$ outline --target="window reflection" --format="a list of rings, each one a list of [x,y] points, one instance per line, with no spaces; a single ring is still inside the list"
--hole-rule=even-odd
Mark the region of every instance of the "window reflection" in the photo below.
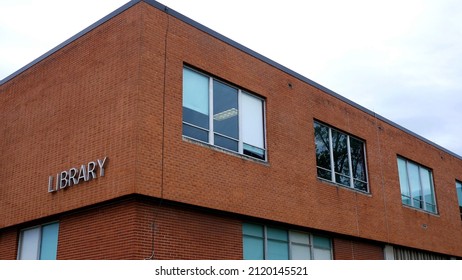
[[[332,180],[330,151],[329,128],[328,128],[317,123],[314,124],[315,134],[316,153],[317,171],[318,177],[325,179]]]
[[[215,136],[215,145],[223,147],[234,151],[238,151],[238,140],[239,136],[238,125],[238,90],[217,81],[213,81],[213,86],[213,117]]]
[[[344,133],[317,122],[314,123],[316,151],[317,173],[318,177],[324,179],[332,181],[336,183],[362,191],[367,192],[368,188],[366,169],[365,152],[364,143],[361,141]]]
[[[403,158],[398,157],[398,168],[400,185],[402,200],[403,204],[416,208],[422,209],[429,212],[436,213],[437,211],[433,184],[432,171],[420,165]]]
[[[182,130],[183,136],[213,145],[257,159],[264,160],[266,159],[264,119],[264,100],[242,90],[219,81],[189,68],[185,67],[183,70],[183,126]]]

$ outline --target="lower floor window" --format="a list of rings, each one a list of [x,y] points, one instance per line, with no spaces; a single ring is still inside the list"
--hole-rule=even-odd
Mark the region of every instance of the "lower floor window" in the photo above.
[[[22,230],[20,234],[18,254],[18,259],[23,260],[56,260],[58,239],[59,223],[55,222],[51,223],[29,228]]]
[[[245,260],[328,260],[332,259],[332,255],[331,240],[327,237],[310,234],[305,232],[288,230],[280,228],[266,226],[257,224],[243,223],[243,254]]]
[[[436,253],[423,251],[415,249],[408,248],[397,246],[385,245],[385,259],[390,260],[447,260],[450,258],[447,256]]]

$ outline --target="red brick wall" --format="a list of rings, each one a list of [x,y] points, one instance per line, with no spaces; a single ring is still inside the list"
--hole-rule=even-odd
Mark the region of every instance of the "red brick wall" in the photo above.
[[[265,63],[174,18],[170,18],[167,46],[166,86],[165,131],[163,178],[163,192],[165,198],[222,210],[338,233],[445,253],[462,255],[462,226],[458,213],[455,180],[462,172],[462,161],[396,128]],[[259,163],[183,140],[181,127],[182,89],[182,68],[185,63],[256,94],[266,97],[266,126],[268,163]],[[363,194],[320,181],[316,177],[316,166],[313,122],[315,118],[366,141],[370,194]],[[396,159],[397,153],[433,168],[439,215],[434,215],[402,206]]]
[[[0,87],[2,143],[0,156],[3,202],[0,206],[0,228],[73,209],[132,193],[137,193],[240,214],[331,232],[453,255],[462,256],[462,230],[455,189],[455,178],[462,180],[462,161],[307,84],[145,3],[140,3],[67,46]],[[268,163],[261,163],[182,140],[182,68],[185,63],[266,98],[266,126]],[[316,167],[313,124],[314,118],[365,140],[371,194],[363,194],[320,181],[316,177]],[[439,215],[433,215],[402,206],[396,160],[397,153],[433,169]],[[107,155],[109,159],[105,177],[52,194],[47,193],[47,176]]]
[[[137,228],[136,202],[132,201],[122,203],[116,203],[112,205],[106,205],[90,209],[83,212],[61,217],[60,222],[57,259],[135,259],[140,256],[136,255],[137,241],[137,235],[139,228]]]
[[[367,242],[351,240],[346,239],[342,238],[333,238],[334,259],[339,260],[383,260],[384,256],[383,245],[378,245]]]
[[[136,113],[136,104],[139,80],[140,22],[140,6],[133,7],[71,43],[12,79],[0,87],[0,109],[2,113],[0,117],[0,167],[2,202],[0,206],[0,227],[8,226],[73,209],[133,192],[135,181],[135,159],[137,122]],[[47,192],[49,176],[73,167],[77,167],[105,156],[109,158],[106,169],[106,176],[51,194]]]
[[[155,207],[154,220],[155,225],[154,248],[154,259],[242,259],[242,223],[238,220],[231,218],[173,207]],[[152,209],[145,206],[144,211],[152,211]]]
[[[241,223],[237,220],[173,206],[160,205],[156,202],[128,200],[91,208],[81,212],[71,214],[60,219],[58,259],[146,259],[151,257],[155,259],[242,259],[242,234]],[[155,225],[153,234],[152,227],[153,223]],[[154,255],[152,248],[154,243]]]
[[[18,235],[18,231],[14,228],[10,228],[8,229],[0,230],[0,260],[13,260],[17,258]]]
[[[194,209],[188,206],[174,206],[154,200],[128,198],[110,202],[71,212],[54,219],[59,221],[59,233],[57,258],[62,260],[69,259],[169,259],[242,259],[242,220],[222,214],[212,213],[207,210]],[[350,260],[357,259],[383,259],[383,246],[369,243],[338,238],[333,238],[334,259]],[[18,229],[9,229],[0,233],[0,259],[16,259],[18,240]]]

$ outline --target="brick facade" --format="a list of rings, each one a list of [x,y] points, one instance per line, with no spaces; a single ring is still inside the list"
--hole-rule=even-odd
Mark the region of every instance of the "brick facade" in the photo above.
[[[337,237],[333,239],[334,255],[335,260],[384,260],[384,249],[383,245],[376,244],[368,242],[342,238]]]
[[[242,233],[242,223],[249,221],[244,217],[240,217],[227,213],[222,213],[208,209],[203,209],[145,197],[130,196],[60,214],[54,217],[20,227],[4,230],[0,232],[1,259],[15,259],[17,255],[18,238],[20,229],[39,224],[55,221],[59,221],[59,237],[57,258],[63,260],[100,260],[109,259],[113,260],[122,259],[139,260],[152,259],[156,260],[194,259],[198,260],[211,259],[239,260],[243,258]],[[334,259],[352,260],[365,259],[383,259],[383,246],[364,241],[352,240],[337,237],[333,239]],[[278,224],[277,227],[285,228],[291,226]],[[296,228],[309,233],[310,229]],[[262,225],[269,221],[260,221]],[[259,222],[253,219],[252,223]]]
[[[263,60],[252,52],[246,52],[220,37],[214,37],[180,15],[165,12],[150,1],[134,1],[102,23],[0,85],[1,163],[0,175],[1,181],[0,228],[6,228],[94,205],[128,195],[137,194],[235,214],[263,219],[379,243],[400,245],[449,255],[462,256],[462,228],[455,189],[455,179],[462,180],[462,159],[417,137],[389,122],[309,82],[303,78]],[[268,162],[259,162],[182,138],[182,71],[184,64],[265,98],[266,134]],[[149,255],[151,221],[141,204],[95,209],[84,215],[64,216],[60,228],[59,258],[136,258]],[[163,212],[169,219],[159,224],[170,234],[157,236],[162,241],[155,250],[161,258],[241,258],[242,250],[236,220],[217,217],[198,218]],[[370,193],[364,194],[317,179],[313,124],[316,119],[365,141]],[[435,187],[438,215],[402,206],[396,158],[400,155],[432,169]],[[109,157],[105,176],[53,193],[47,193],[48,176],[105,156]],[[369,249],[357,243],[349,243],[355,255],[335,255],[341,258],[376,258],[379,254],[374,246],[370,247],[371,254],[362,254]],[[203,239],[204,229],[218,238],[214,224],[221,224],[228,238],[207,243]],[[169,225],[168,221],[199,228],[190,235]],[[1,244],[11,244],[12,232],[2,232]],[[100,249],[88,251],[78,249],[87,241]],[[227,243],[227,252],[215,249],[221,242]],[[145,240],[134,246],[124,245],[135,239]],[[79,240],[78,236],[88,236],[89,240]],[[346,245],[340,241],[334,241],[341,247]],[[114,228],[113,222],[124,228]],[[183,243],[191,245],[184,250]]]
[[[198,211],[170,205],[157,201],[131,198],[100,205],[65,215],[60,220],[60,229],[58,259],[132,259],[136,260],[149,259],[242,259],[242,233],[240,221]]]
[[[10,228],[6,229],[0,230],[0,258],[1,260],[16,259],[17,255],[18,237],[18,230],[15,228]]]

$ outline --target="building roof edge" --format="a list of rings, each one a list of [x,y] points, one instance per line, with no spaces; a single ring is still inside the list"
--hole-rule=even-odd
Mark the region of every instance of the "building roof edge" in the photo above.
[[[102,18],[76,34],[45,53],[24,66],[17,70],[0,81],[0,86],[15,78],[15,77],[24,72],[36,64],[58,51],[89,32],[121,13],[138,3],[142,0],[132,0]]]
[[[268,58],[221,34],[178,12],[154,0],[132,0],[91,25],[52,49],[16,71],[6,77],[0,81],[0,86],[6,83],[31,67],[94,29],[121,13],[140,2],[144,2],[192,26],[230,45],[268,64],[306,83],[372,116],[398,129],[403,131],[440,150],[462,160],[462,156],[459,155],[441,146],[382,116],[337,93],[290,69]]]
[[[406,128],[376,113],[341,95],[326,87],[321,85],[310,79],[254,51],[227,37],[203,25],[180,13],[154,0],[143,0],[147,3],[188,24],[222,41],[266,63],[300,80],[311,85],[316,88],[372,116],[378,119],[419,139],[424,142],[433,146],[442,151],[462,160],[462,156],[455,153],[429,140],[422,136],[417,134]]]

